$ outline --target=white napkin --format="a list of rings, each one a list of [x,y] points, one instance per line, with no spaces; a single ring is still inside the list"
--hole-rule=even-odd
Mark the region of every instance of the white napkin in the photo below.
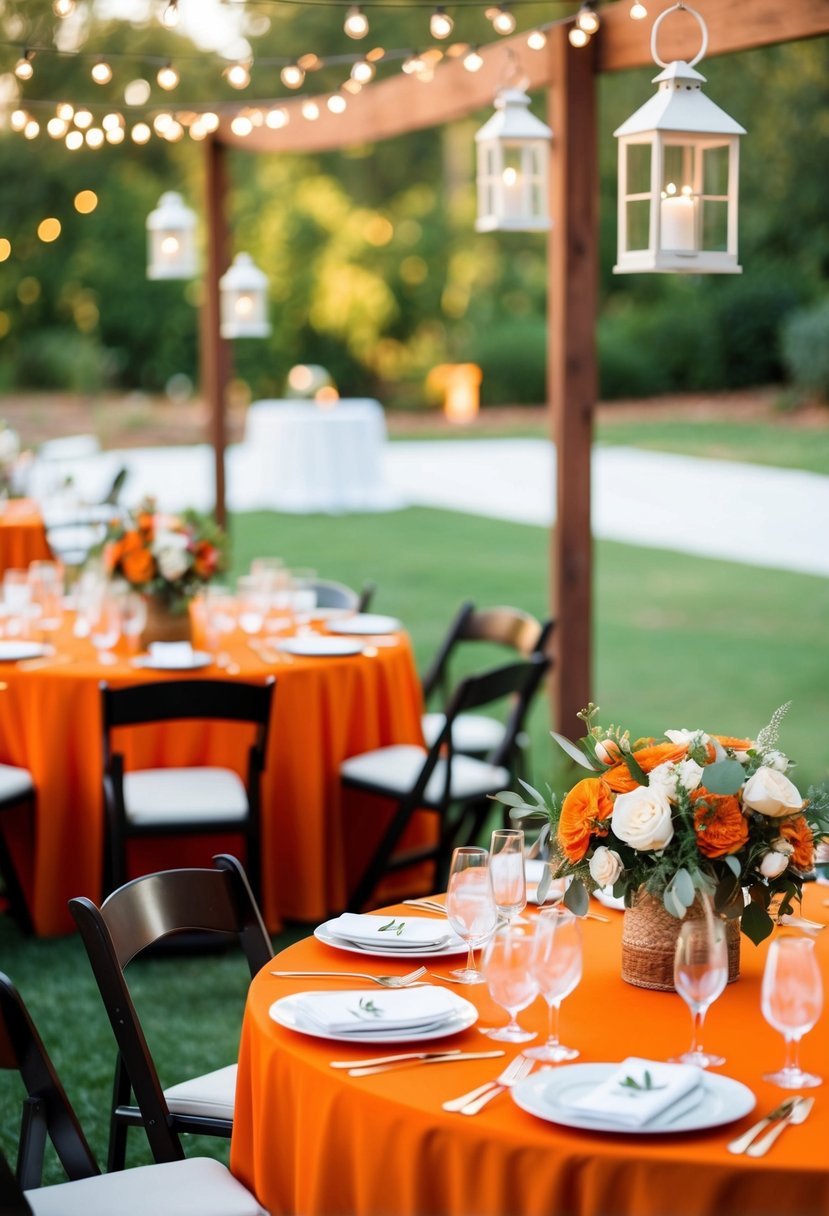
[[[667,1063],[629,1056],[603,1082],[571,1102],[562,1101],[562,1106],[574,1113],[625,1126],[642,1127],[702,1083],[702,1070],[694,1066]],[[629,1077],[642,1088],[624,1084]],[[647,1088],[649,1076],[651,1088]]]
[[[193,662],[193,648],[190,642],[182,641],[180,642],[154,642],[149,644],[148,653],[153,661],[172,668],[183,668],[191,666]]]
[[[367,989],[339,992],[309,992],[296,995],[294,1002],[302,1016],[319,1029],[332,1034],[360,1034],[424,1028],[446,1021],[456,1010],[456,994],[441,988],[427,986],[422,988],[376,992]]]
[[[431,917],[403,916],[384,916],[346,913],[328,923],[327,928],[331,933],[362,945],[381,946],[385,949],[404,952],[412,949],[438,946],[446,943],[455,936],[449,927],[448,922]]]

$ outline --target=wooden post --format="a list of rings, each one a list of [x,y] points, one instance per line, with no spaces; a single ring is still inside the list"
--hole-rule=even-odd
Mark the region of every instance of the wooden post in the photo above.
[[[552,716],[555,729],[572,738],[582,733],[576,715],[590,700],[592,633],[592,543],[590,521],[592,423],[597,391],[595,334],[598,270],[598,155],[596,130],[595,39],[585,49],[571,47],[565,26],[551,30],[550,57],[549,124],[553,131],[551,167],[551,213],[553,224],[549,246],[549,352],[548,385],[553,437],[556,447],[556,524],[553,534],[552,571],[555,614]]]
[[[210,411],[210,434],[215,456],[215,519],[220,526],[226,527],[227,522],[224,454],[226,443],[225,398],[231,372],[231,355],[229,343],[221,338],[219,280],[228,265],[228,234],[225,206],[227,183],[226,148],[212,136],[205,139],[205,208],[207,231],[204,294],[201,317],[201,388]]]

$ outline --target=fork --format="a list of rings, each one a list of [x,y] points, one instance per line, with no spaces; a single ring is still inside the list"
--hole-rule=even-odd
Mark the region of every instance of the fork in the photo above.
[[[367,980],[388,988],[401,988],[410,986],[427,972],[425,966],[421,966],[413,971],[402,976],[390,976],[361,973],[314,971],[271,971],[272,975],[283,978],[290,977],[346,978]]]
[[[497,1078],[457,1098],[443,1103],[442,1110],[469,1115],[475,1114],[490,1100],[528,1075],[534,1066],[534,1060],[524,1055],[517,1055]]]

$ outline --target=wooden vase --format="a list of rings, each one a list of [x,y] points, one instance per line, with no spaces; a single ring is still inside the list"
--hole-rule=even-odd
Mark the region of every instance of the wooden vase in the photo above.
[[[152,642],[192,641],[189,607],[182,612],[174,612],[163,602],[149,595],[146,600],[147,620],[142,635],[142,644],[145,650]]]
[[[675,991],[673,975],[676,944],[681,925],[688,920],[701,919],[704,915],[703,905],[698,898],[687,911],[683,921],[667,913],[661,900],[640,889],[632,907],[624,910],[621,971],[623,980],[635,986],[661,991]],[[740,920],[734,919],[725,921],[728,959],[728,982],[733,983],[740,975]]]

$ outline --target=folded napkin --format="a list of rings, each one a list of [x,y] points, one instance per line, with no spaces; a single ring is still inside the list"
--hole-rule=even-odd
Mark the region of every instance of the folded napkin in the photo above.
[[[571,1112],[628,1127],[642,1127],[702,1083],[702,1070],[694,1066],[667,1063],[630,1056],[598,1085],[571,1102],[562,1099],[561,1105]]]
[[[447,943],[455,938],[447,922],[431,917],[376,915],[346,913],[328,923],[327,928],[335,936],[344,938],[362,945],[378,946],[401,952],[417,948],[434,947]]]
[[[319,1029],[332,1034],[361,1034],[391,1031],[420,1030],[445,1021],[457,1010],[457,999],[455,994],[445,989],[427,986],[423,988],[377,992],[366,990],[335,992],[309,992],[298,994],[292,1001],[305,1019]]]
[[[190,642],[184,641],[180,642],[154,642],[149,645],[148,652],[152,660],[173,668],[190,666],[193,662],[193,648]]]

